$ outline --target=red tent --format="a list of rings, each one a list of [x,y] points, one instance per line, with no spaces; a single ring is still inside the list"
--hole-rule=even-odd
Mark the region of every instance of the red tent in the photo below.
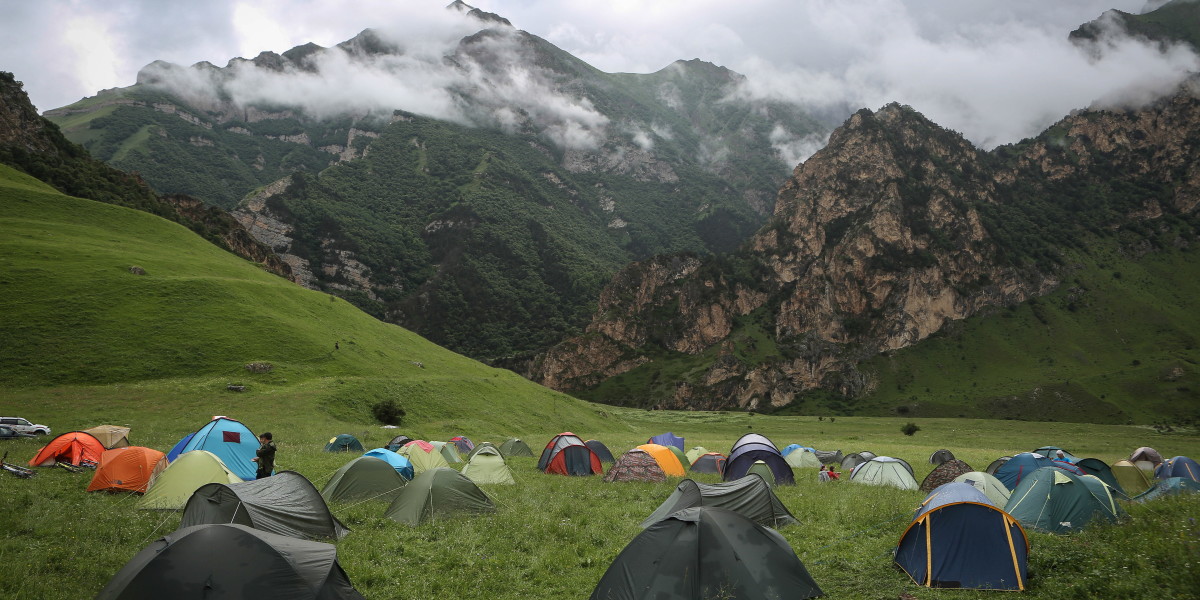
[[[603,466],[598,456],[577,436],[570,432],[564,432],[554,437],[546,446],[539,460],[538,468],[547,474],[576,475],[584,476],[603,473]]]
[[[59,462],[79,465],[86,461],[97,463],[106,449],[102,443],[94,436],[84,432],[74,431],[59,435],[39,451],[37,455],[29,462],[30,466],[53,466]]]
[[[112,491],[124,491],[144,493],[153,477],[166,468],[168,463],[163,452],[149,448],[132,446],[108,450],[102,454],[96,471],[87,491],[107,490]]]

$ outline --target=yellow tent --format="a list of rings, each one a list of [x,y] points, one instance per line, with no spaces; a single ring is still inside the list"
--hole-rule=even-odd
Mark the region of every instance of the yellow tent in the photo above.
[[[107,449],[126,447],[130,446],[127,436],[130,430],[130,427],[123,427],[112,425],[100,425],[83,431],[90,434],[98,440]]]
[[[684,468],[678,458],[671,450],[664,446],[656,444],[644,444],[637,447],[651,455],[656,461],[667,476],[676,476],[681,477],[685,475]]]

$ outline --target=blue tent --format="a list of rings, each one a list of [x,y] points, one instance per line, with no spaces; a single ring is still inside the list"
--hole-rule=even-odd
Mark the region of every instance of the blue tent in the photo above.
[[[917,584],[929,587],[960,588],[995,590],[1025,590],[1029,547],[1025,532],[1017,521],[995,505],[981,492],[969,484],[952,482],[941,486],[931,492],[921,504],[901,538],[895,552],[895,561]]]
[[[784,448],[780,453],[785,457],[795,450],[806,450],[811,451],[815,453],[815,449],[810,447],[806,447],[798,444],[791,444]]]
[[[188,434],[173,446],[169,452],[166,455],[168,462],[173,462],[182,452],[187,443],[196,435],[194,432]]]
[[[1172,477],[1155,482],[1154,486],[1131,499],[1137,502],[1143,502],[1165,496],[1186,493],[1200,493],[1200,483],[1181,477]]]
[[[757,461],[762,461],[771,469],[777,485],[790,485],[795,483],[792,470],[776,446],[766,437],[756,433],[744,434],[733,446],[727,461],[723,477],[724,481],[733,481],[745,476],[751,466]]]
[[[373,457],[383,460],[393,467],[397,472],[407,480],[412,480],[414,476],[414,468],[408,459],[398,453],[385,448],[377,448],[364,453],[364,456]]]
[[[669,432],[657,435],[650,438],[647,443],[651,443],[666,446],[674,446],[681,450],[685,450],[685,438],[674,435],[673,432]]]
[[[197,432],[193,436],[181,449],[180,454],[194,450],[205,450],[219,457],[233,473],[245,481],[254,480],[257,472],[257,464],[251,460],[256,457],[256,452],[260,445],[256,435],[246,426],[238,421],[224,417],[218,417],[211,421]]]
[[[1161,464],[1156,468],[1155,475],[1158,479],[1167,479],[1173,477],[1180,477],[1188,479],[1195,482],[1200,483],[1200,465],[1193,459],[1183,456],[1177,456]]]
[[[1001,465],[994,473],[995,477],[1010,490],[1015,489],[1020,483],[1022,479],[1042,467],[1056,467],[1078,476],[1086,474],[1084,471],[1067,462],[1054,460],[1036,453],[1022,453],[1016,455]]]

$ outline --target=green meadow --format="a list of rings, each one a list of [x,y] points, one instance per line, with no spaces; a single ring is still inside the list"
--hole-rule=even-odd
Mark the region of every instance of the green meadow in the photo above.
[[[921,480],[929,471],[928,455],[944,447],[980,470],[997,457],[1051,444],[1110,463],[1147,444],[1167,455],[1200,456],[1200,435],[1185,426],[1164,434],[1148,426],[928,417],[772,416],[751,413],[646,411],[587,403],[446,351],[404,330],[372,319],[342,300],[295,286],[212,246],[178,225],[136,211],[63,196],[35,180],[0,166],[0,412],[48,424],[58,433],[107,423],[130,426],[132,443],[165,450],[218,414],[237,418],[256,431],[273,431],[279,448],[276,468],[299,471],[319,487],[351,456],[323,452],[323,445],[337,433],[353,433],[368,447],[380,447],[397,433],[436,441],[463,434],[478,442],[522,437],[537,453],[554,434],[567,430],[604,441],[616,455],[668,429],[687,438],[687,444],[724,452],[745,432],[764,433],[780,446],[797,443],[849,453],[864,450],[907,459]],[[368,598],[586,598],[618,552],[640,532],[638,524],[668,496],[677,482],[606,484],[599,477],[573,478],[540,474],[532,457],[510,460],[517,485],[484,487],[499,509],[493,515],[444,519],[412,527],[382,518],[386,505],[376,500],[330,507],[353,532],[337,543],[340,561],[357,589]],[[136,510],[136,496],[85,492],[91,474],[44,468],[31,480],[0,473],[0,598],[71,599],[92,597],[139,549],[178,526],[180,513]],[[1129,518],[1064,537],[1031,532],[1029,598],[1194,598],[1200,585],[1200,499],[1192,495],[1127,506]],[[795,484],[776,491],[801,524],[780,530],[830,598],[975,598],[986,593],[922,588],[891,566],[890,554],[924,493],[838,482],[819,484],[815,471],[800,470]],[[393,400],[407,411],[399,429],[384,429],[372,417],[372,405]],[[0,441],[9,462],[25,464],[46,440]],[[271,371],[255,374],[245,366],[269,362]],[[909,421],[921,427],[912,437],[899,431]]]

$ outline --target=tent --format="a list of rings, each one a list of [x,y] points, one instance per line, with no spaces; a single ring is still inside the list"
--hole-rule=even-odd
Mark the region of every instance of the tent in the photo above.
[[[690,463],[687,458],[685,453],[680,449],[674,446],[665,446],[676,458],[679,462],[682,467],[686,468]]]
[[[1036,453],[1021,453],[1013,457],[996,470],[994,474],[1003,484],[1011,490],[1016,488],[1024,477],[1042,467],[1053,467],[1065,470],[1075,475],[1084,475],[1083,471],[1064,461],[1056,461]]]
[[[257,436],[245,425],[238,421],[224,417],[216,417],[199,430],[194,435],[181,449],[180,454],[196,450],[204,450],[210,452],[220,459],[226,466],[242,480],[251,480],[256,477],[257,464],[251,460],[256,457],[256,452],[260,446]]]
[[[1200,484],[1190,479],[1182,477],[1173,477],[1157,481],[1151,488],[1136,496],[1132,499],[1137,502],[1143,502],[1159,498],[1164,496],[1185,493],[1195,493],[1200,492]]]
[[[78,431],[73,431],[58,435],[39,451],[29,462],[29,466],[40,467],[50,467],[60,463],[79,465],[86,463],[98,463],[105,449],[102,443],[90,434]]]
[[[930,455],[929,459],[929,463],[936,466],[944,463],[947,461],[955,459],[954,453],[946,449],[939,449]]]
[[[182,438],[167,452],[166,457],[168,461],[173,462],[182,453],[183,449],[195,435],[195,432],[191,432]]]
[[[830,451],[814,450],[814,452],[821,463],[826,465],[833,464],[840,465],[844,457],[841,450]]]
[[[1074,465],[1085,473],[1096,477],[1123,496],[1129,497],[1128,495],[1113,474],[1111,469],[1107,464],[1100,460],[1095,458],[1084,458],[1076,461]]]
[[[636,448],[644,451],[654,458],[658,463],[663,472],[668,476],[681,477],[685,475],[685,471],[683,465],[677,456],[667,447],[660,445],[651,443],[647,443],[639,446]]]
[[[711,453],[709,450],[701,446],[696,446],[686,452],[685,455],[689,464],[695,463],[696,459],[703,455]]]
[[[153,509],[176,510],[183,508],[194,491],[208,483],[235,483],[243,481],[229,469],[219,457],[209,451],[193,451],[181,455],[152,481],[144,497],[139,501],[138,509]]]
[[[336,548],[331,544],[303,540],[282,536],[236,524],[218,524],[181,528],[152,543],[136,555],[117,572],[97,596],[97,600],[136,600],[146,598],[249,598],[257,600],[364,600],[351,584],[336,558]]]
[[[851,471],[860,464],[867,462],[876,456],[874,453],[867,451],[852,453],[843,457],[840,464],[843,471]]]
[[[1081,529],[1093,519],[1098,518],[1116,521],[1122,512],[1101,480],[1089,475],[1079,476],[1058,468],[1042,467],[1025,476],[1013,492],[1004,510],[1025,526],[1052,533],[1061,533]]]
[[[477,484],[515,484],[515,480],[500,451],[494,445],[488,444],[480,446],[479,451],[474,453],[462,470],[462,474],[472,481]]]
[[[730,452],[723,477],[725,481],[735,480],[745,475],[756,461],[761,461],[769,467],[773,474],[774,483],[790,485],[795,483],[791,468],[773,443],[767,437],[754,433],[744,435],[735,442]]]
[[[142,493],[146,491],[151,480],[167,467],[168,463],[165,458],[165,454],[157,450],[143,447],[128,446],[107,450],[101,455],[98,466],[86,491],[124,491]]]
[[[401,434],[396,436],[384,446],[387,450],[397,451],[402,447],[413,439],[406,435]]]
[[[671,432],[667,432],[652,437],[647,440],[647,443],[665,446],[673,446],[681,450],[685,449],[685,438],[677,436]]]
[[[549,474],[584,476],[604,473],[603,467],[599,458],[579,437],[570,432],[564,432],[557,435],[548,442],[539,459],[538,469]]]
[[[695,460],[691,465],[689,470],[693,472],[723,474],[727,463],[726,457],[722,454],[713,452],[702,455]]]
[[[1128,460],[1120,460],[1113,463],[1110,467],[1114,477],[1117,481],[1124,492],[1129,496],[1135,496],[1142,493],[1150,488],[1153,484],[1144,471]]]
[[[302,539],[341,539],[350,531],[333,516],[320,493],[310,481],[295,471],[282,471],[273,476],[251,481],[232,483],[209,483],[197,489],[188,500],[183,512],[180,527],[222,523],[235,523],[276,534]]]
[[[747,470],[746,476],[757,475],[763,478],[769,485],[774,486],[779,484],[772,469],[763,461],[759,460],[754,462]]]
[[[1034,454],[1038,454],[1053,459],[1066,461],[1072,463],[1076,462],[1079,459],[1071,453],[1057,446],[1044,446],[1032,451]],[[1057,455],[1060,451],[1064,454],[1063,458],[1059,459]]]
[[[594,600],[608,600],[616,598],[735,598],[743,600],[764,600],[784,597],[799,600],[821,596],[823,593],[784,538],[771,528],[764,527],[735,512],[715,507],[694,507],[681,510],[647,527],[620,552],[598,583],[590,598]]]
[[[957,483],[965,483],[971,485],[980,491],[986,496],[998,507],[1004,506],[1007,503],[1010,496],[1010,491],[992,475],[985,472],[974,471],[959,475],[953,481]]]
[[[1002,456],[989,464],[985,471],[989,474],[995,475],[996,472],[1006,463],[1014,457],[1008,456]]]
[[[455,445],[459,453],[468,454],[474,449],[475,445],[470,439],[464,436],[455,436],[448,441]]]
[[[595,439],[584,442],[597,456],[602,462],[612,463],[616,460],[608,447],[600,441]]]
[[[400,522],[416,526],[428,519],[460,513],[480,514],[494,512],[495,507],[491,500],[469,479],[453,469],[446,466],[419,473],[414,480],[404,487],[385,512],[384,516]]]
[[[761,525],[778,528],[798,522],[774,493],[771,486],[760,475],[752,474],[735,481],[712,484],[702,484],[689,479],[681,481],[674,492],[640,525],[646,528],[682,509],[703,506],[724,508],[740,514]]]
[[[953,482],[957,476],[974,471],[968,464],[963,461],[955,459],[950,459],[947,461],[943,462],[936,467],[924,478],[919,487],[920,490],[927,493],[947,483]]]
[[[382,460],[390,465],[399,474],[406,480],[411,480],[415,475],[415,471],[412,463],[404,456],[396,452],[383,448],[377,448],[364,453],[364,455]]]
[[[785,460],[790,467],[795,468],[810,468],[817,469],[821,468],[822,464],[813,451],[809,449],[797,449],[785,456]]]
[[[322,497],[329,502],[341,502],[376,499],[392,501],[407,481],[394,467],[383,460],[374,456],[365,455],[353,459],[338,469],[321,490]]]
[[[630,450],[625,453],[612,465],[604,476],[603,481],[610,482],[643,481],[656,483],[666,481],[666,475],[656,459],[647,452],[639,447]]]
[[[1140,468],[1147,471],[1153,472],[1157,466],[1161,464],[1164,460],[1160,453],[1156,450],[1150,447],[1140,447],[1130,455],[1129,461],[1133,463]]]
[[[528,445],[518,438],[510,438],[500,445],[501,453],[508,458],[526,456],[534,456]]]
[[[127,435],[130,431],[130,427],[124,427],[112,425],[101,425],[87,429],[82,431],[93,435],[106,449],[110,449],[130,446]]]
[[[422,440],[414,440],[409,442],[399,450],[399,454],[408,460],[413,468],[414,473],[418,475],[424,471],[444,467],[449,467],[449,464],[441,453],[435,450],[433,445]]]
[[[805,449],[811,451],[815,451],[815,449],[810,447],[803,446],[799,444],[790,444],[781,450],[781,454],[786,457],[794,451],[799,450]]]
[[[364,448],[357,438],[351,434],[346,433],[337,435],[329,440],[324,449],[325,452],[363,452]]]
[[[974,487],[964,483],[948,483],[930,492],[916,512],[911,523],[902,535],[895,552],[894,562],[919,585],[935,588],[961,588],[991,590],[1025,590],[1029,544],[1024,531],[1017,521],[992,503],[989,498]]]
[[[465,459],[467,463],[480,451],[484,448],[493,448],[499,452],[499,448],[495,445],[490,442],[485,441],[475,445],[472,449],[467,455]],[[503,456],[503,453],[500,454]]]
[[[453,443],[440,441],[432,441],[428,442],[433,446],[435,450],[441,454],[448,464],[457,464],[463,462],[463,458],[459,455],[457,446]]]
[[[1182,477],[1200,483],[1200,465],[1193,459],[1183,456],[1177,456],[1157,466],[1155,473],[1156,479],[1165,479],[1173,477]]]
[[[897,487],[903,489],[918,490],[918,485],[910,471],[905,468],[906,463],[901,459],[885,456],[878,456],[855,467],[852,471],[848,480],[864,484]]]

